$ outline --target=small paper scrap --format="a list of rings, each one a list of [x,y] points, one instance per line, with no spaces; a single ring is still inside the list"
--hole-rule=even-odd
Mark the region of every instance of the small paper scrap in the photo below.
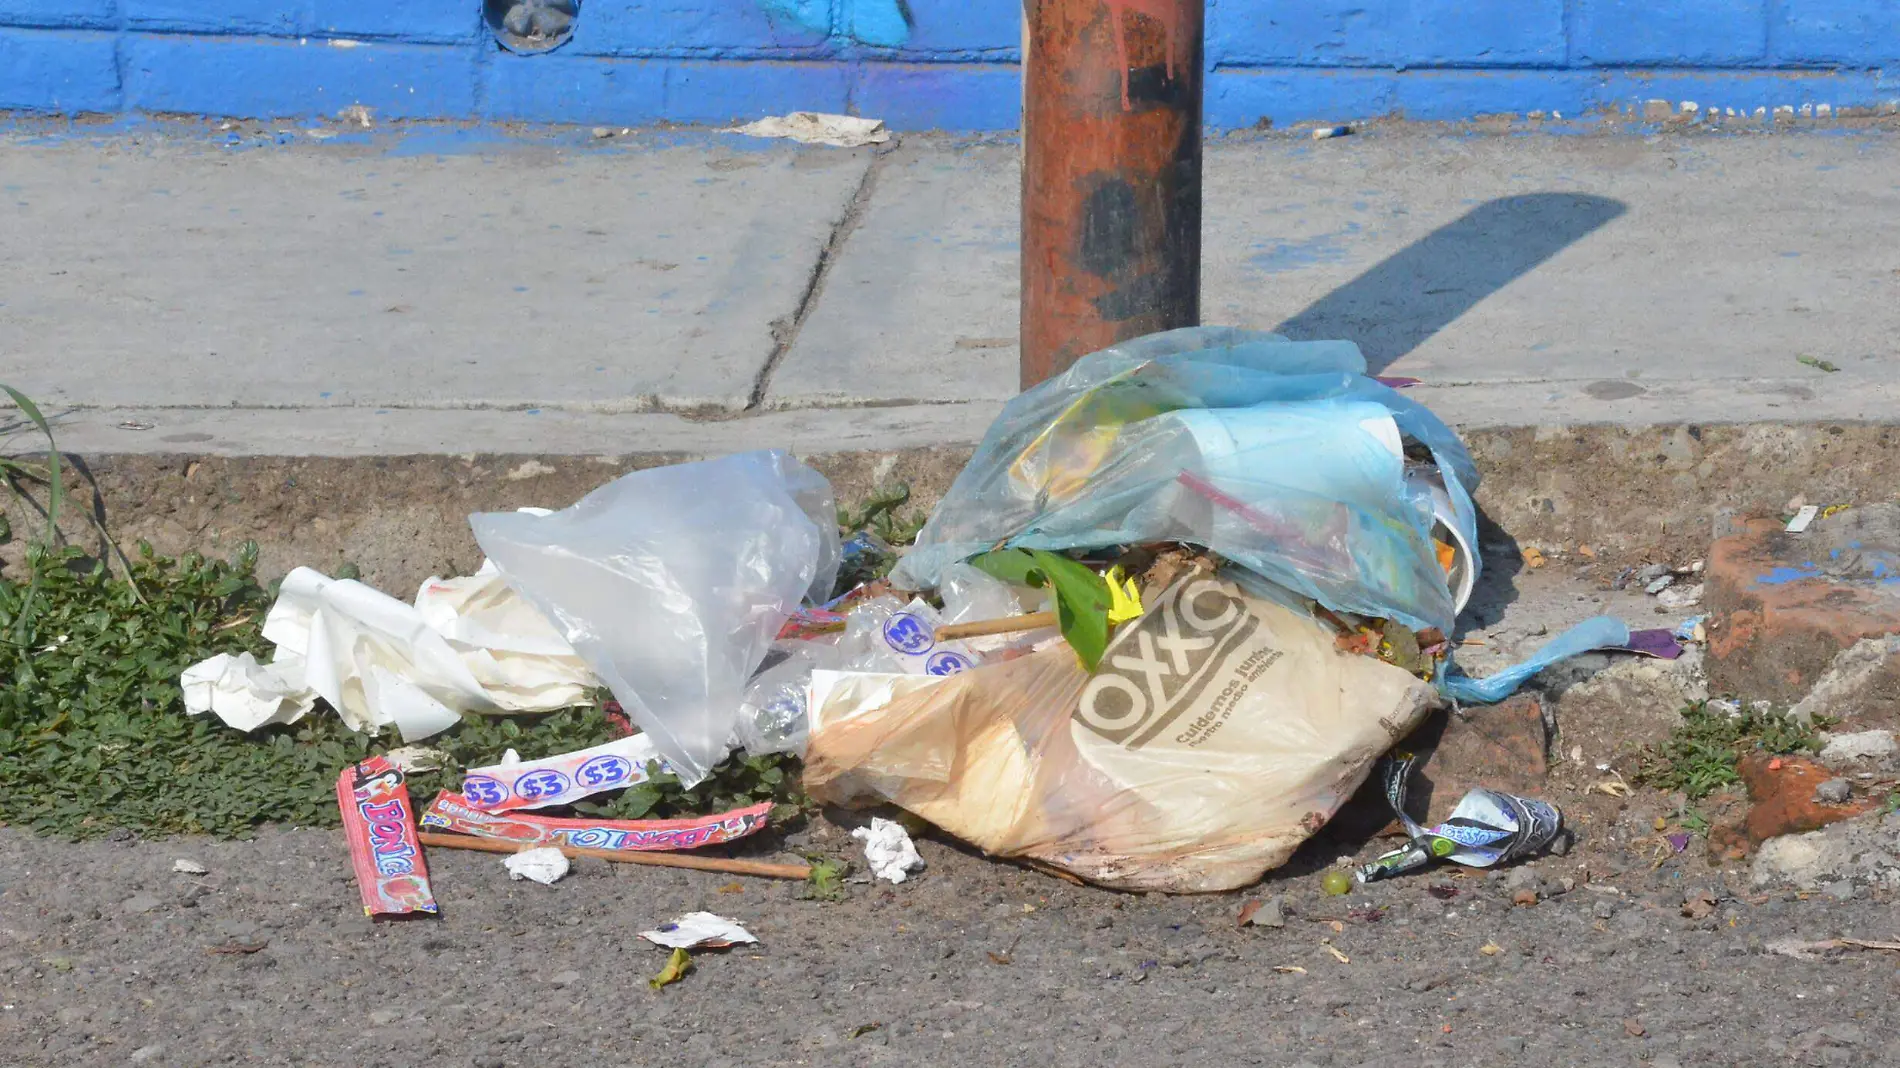
[[[1803,533],[1809,526],[1820,514],[1820,507],[1813,505],[1806,505],[1801,507],[1787,525],[1785,529],[1786,533]]]
[[[905,882],[911,873],[924,870],[925,864],[909,835],[900,823],[876,816],[869,827],[853,829],[852,836],[864,843],[867,864],[877,877],[894,884]]]
[[[1681,610],[1697,606],[1701,601],[1705,588],[1703,583],[1688,587],[1675,587],[1663,591],[1658,597],[1659,604],[1666,610]]]
[[[522,851],[507,856],[503,862],[513,880],[531,880],[544,885],[552,885],[566,875],[571,867],[567,858],[558,847],[542,847]]]
[[[837,147],[856,147],[868,144],[887,142],[891,137],[882,120],[804,111],[800,111],[777,117],[770,117],[723,131],[759,137],[784,138],[810,144],[822,144]]]
[[[676,949],[723,948],[742,943],[757,943],[758,939],[745,930],[737,921],[706,912],[693,912],[680,917],[653,930],[642,932],[640,936],[660,946]]]
[[[193,875],[202,875],[207,874],[208,869],[202,864],[190,859],[181,858],[174,860],[171,870],[175,873]]]

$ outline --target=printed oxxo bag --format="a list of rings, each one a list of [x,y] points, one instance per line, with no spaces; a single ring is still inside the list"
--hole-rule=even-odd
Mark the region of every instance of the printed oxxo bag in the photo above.
[[[1093,675],[1080,667],[1072,650],[1060,643],[1015,660],[975,668],[919,688],[836,687],[815,703],[805,782],[815,797],[837,802],[892,801],[993,854],[1046,863],[1107,887],[1175,892],[1219,891],[1249,884],[1283,861],[1351,796],[1378,757],[1412,729],[1437,700],[1432,687],[1398,667],[1336,649],[1333,631],[1303,611],[1245,593],[1217,576],[1191,574],[1152,600],[1142,618],[1121,627]]]

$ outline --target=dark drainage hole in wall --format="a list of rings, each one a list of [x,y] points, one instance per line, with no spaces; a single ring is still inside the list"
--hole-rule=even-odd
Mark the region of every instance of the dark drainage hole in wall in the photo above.
[[[505,48],[516,53],[535,53],[549,51],[565,43],[571,36],[579,18],[580,0],[484,0],[484,19],[496,39]]]

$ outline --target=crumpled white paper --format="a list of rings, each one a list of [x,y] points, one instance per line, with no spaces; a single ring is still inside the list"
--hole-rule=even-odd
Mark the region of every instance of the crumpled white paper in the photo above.
[[[758,939],[745,930],[737,921],[706,912],[694,912],[682,916],[653,930],[641,932],[641,937],[659,945],[670,948],[721,948],[740,943],[757,943]]]
[[[492,700],[511,710],[524,711],[562,708],[581,703],[598,680],[557,629],[537,608],[514,592],[492,562],[486,560],[474,575],[447,579],[430,578],[416,594],[415,607],[426,623],[452,646]]]
[[[504,864],[512,880],[528,879],[544,885],[552,885],[567,874],[570,868],[569,860],[558,847],[542,847],[514,853],[505,857]]]
[[[214,713],[228,725],[243,731],[298,721],[322,696],[354,731],[396,726],[405,742],[426,738],[453,726],[464,712],[490,713],[552,710],[578,704],[597,679],[540,612],[513,593],[490,563],[473,576],[424,582],[413,607],[354,580],[333,580],[310,568],[297,568],[287,575],[262,631],[277,647],[271,664],[261,664],[250,654],[220,654],[187,668],[179,678],[188,714]]]
[[[821,144],[839,147],[852,147],[889,141],[890,135],[882,120],[807,111],[796,111],[783,116],[770,117],[722,131],[760,137],[783,138],[811,144]]]
[[[313,708],[317,695],[305,685],[303,657],[280,649],[271,664],[260,664],[251,653],[219,654],[186,668],[179,677],[186,709],[191,715],[213,710],[228,725],[247,732],[266,725],[294,723]]]
[[[860,827],[852,830],[852,836],[864,843],[866,861],[875,876],[895,884],[906,882],[911,873],[923,870],[926,866],[907,831],[896,821],[874,816],[869,828]]]

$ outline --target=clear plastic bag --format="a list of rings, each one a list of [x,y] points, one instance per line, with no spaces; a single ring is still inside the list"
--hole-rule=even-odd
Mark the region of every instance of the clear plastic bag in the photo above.
[[[825,477],[778,450],[638,471],[597,489],[569,508],[545,516],[490,512],[470,517],[477,541],[511,585],[550,618],[688,785],[701,779],[725,756],[737,729],[744,694],[783,622],[807,596],[827,597],[840,563],[833,494]]]
[[[836,667],[840,657],[836,643],[805,639],[775,642],[762,670],[747,685],[735,731],[734,743],[751,755],[785,753],[803,755],[809,733],[808,690],[814,670]]]
[[[1253,574],[1338,610],[1451,632],[1460,593],[1476,578],[1475,466],[1455,434],[1427,409],[1369,377],[1357,347],[1347,342],[1291,342],[1272,334],[1204,326],[1150,335],[1084,357],[1066,372],[1010,401],[892,576],[901,587],[935,588],[949,566],[1001,543],[1054,550],[1177,541],[1205,546]],[[1466,558],[1455,590],[1439,557],[1435,531]]]

